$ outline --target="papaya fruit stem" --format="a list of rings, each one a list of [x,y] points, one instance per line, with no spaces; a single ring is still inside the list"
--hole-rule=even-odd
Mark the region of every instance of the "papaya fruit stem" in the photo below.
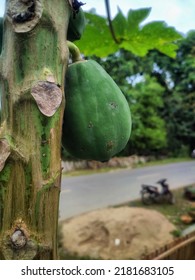
[[[78,47],[73,43],[69,41],[67,41],[67,45],[70,53],[72,57],[72,61],[73,63],[79,61],[83,61],[83,59],[82,59],[80,51]]]
[[[121,42],[117,39],[112,23],[110,9],[109,0],[105,0],[105,3],[107,15],[108,22],[110,31],[113,39],[116,44],[118,44]]]

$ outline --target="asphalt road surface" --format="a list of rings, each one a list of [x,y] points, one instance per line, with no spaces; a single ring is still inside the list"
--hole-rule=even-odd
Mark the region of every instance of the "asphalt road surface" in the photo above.
[[[151,184],[157,186],[156,182],[162,178],[167,178],[169,183],[170,189],[181,187],[195,182],[195,160],[193,161],[171,164],[133,169],[125,169],[103,173],[71,177],[63,177],[62,180],[60,200],[60,221],[89,211],[123,203],[140,197],[141,184]]]

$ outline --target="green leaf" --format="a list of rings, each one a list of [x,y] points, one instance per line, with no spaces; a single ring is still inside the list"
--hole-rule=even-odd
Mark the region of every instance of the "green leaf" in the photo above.
[[[86,13],[85,14],[85,15],[87,22],[86,28],[83,35],[81,40],[75,42],[78,47],[83,54],[88,56],[96,54],[94,55],[101,57],[105,57],[112,53],[116,52],[118,50],[118,46],[117,45],[114,41],[111,35],[109,28],[107,24],[107,19],[103,17],[94,14]]]
[[[118,12],[114,19],[113,19],[112,23],[115,34],[117,39],[120,41],[120,39],[124,38],[125,32],[125,31],[127,28],[127,21],[126,17],[125,17],[120,9],[121,8],[118,8]]]
[[[163,21],[155,21],[145,25],[142,29],[140,33],[140,35],[146,43],[149,50],[155,48],[171,57],[175,57],[177,48],[178,48],[176,44],[173,43],[176,41],[182,38],[182,35],[176,31],[174,27],[168,27],[166,23]]]
[[[142,40],[140,40],[139,36],[132,38],[132,40],[124,41],[120,44],[120,47],[128,51],[129,51],[138,56],[141,56],[142,57],[146,55],[148,51],[148,47],[145,45],[144,44]]]
[[[169,44],[165,44],[161,46],[158,46],[158,50],[162,53],[163,53],[168,56],[174,58],[176,57],[176,52],[178,48],[178,46],[177,45],[172,43],[167,43]]]
[[[177,40],[182,38],[181,34],[176,31],[173,27],[168,27],[166,23],[162,21],[156,21],[147,24],[143,26],[141,30],[137,30],[136,34],[132,34],[131,38],[128,40],[124,41],[121,43],[121,47],[129,51],[130,51],[139,56],[145,56],[149,50],[156,49],[165,54],[173,58],[176,56],[176,51],[178,47],[174,42]]]
[[[143,21],[148,17],[151,11],[151,8],[141,8],[143,9],[133,10],[129,10],[127,18],[127,23],[128,21],[127,28],[127,34],[129,35],[128,37],[135,33],[139,30],[139,26],[141,23]]]
[[[115,43],[110,31],[107,20],[106,18],[99,16],[95,14],[85,13],[87,24],[86,28],[81,40],[76,42],[76,44],[83,53],[88,56],[95,55],[101,57],[105,57],[117,51],[122,48],[129,51],[138,56],[145,56],[149,50],[156,49],[165,54],[173,58],[176,56],[177,45],[175,43],[177,40],[182,38],[182,35],[176,31],[174,27],[168,27],[164,21],[156,21],[148,23],[141,27],[140,25],[143,20],[147,18],[151,10],[150,8],[146,8],[142,9],[129,11],[127,18],[124,15],[119,8],[118,12],[112,23],[116,37],[120,43]]]
[[[162,43],[166,43],[167,41],[171,42],[182,38],[181,34],[176,31],[174,27],[168,27],[166,23],[163,21],[155,21],[147,24],[142,28],[141,33],[146,39],[149,38],[154,41],[159,41],[162,45]]]

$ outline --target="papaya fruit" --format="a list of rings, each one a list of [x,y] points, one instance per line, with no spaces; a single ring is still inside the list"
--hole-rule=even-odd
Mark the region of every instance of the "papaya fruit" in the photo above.
[[[80,39],[84,31],[86,25],[86,21],[85,17],[84,12],[81,7],[77,13],[73,12],[75,11],[72,11],[70,16],[68,28],[67,35],[67,40],[71,41],[75,41]]]
[[[76,158],[101,161],[106,161],[124,149],[130,137],[131,129],[131,116],[130,109],[125,97],[110,75],[96,62],[92,60],[85,60],[72,63],[68,67],[65,79],[65,93],[66,103],[63,122],[62,145],[69,153]]]

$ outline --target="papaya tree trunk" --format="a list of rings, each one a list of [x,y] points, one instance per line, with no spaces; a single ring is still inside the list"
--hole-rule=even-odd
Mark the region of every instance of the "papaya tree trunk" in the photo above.
[[[64,80],[68,57],[68,50],[66,42],[66,35],[71,7],[71,1],[65,0],[7,0],[4,21],[3,43],[0,62],[1,125],[0,130],[0,259],[58,259],[57,246],[58,213],[61,176],[61,138],[62,122],[65,102],[64,95]]]

